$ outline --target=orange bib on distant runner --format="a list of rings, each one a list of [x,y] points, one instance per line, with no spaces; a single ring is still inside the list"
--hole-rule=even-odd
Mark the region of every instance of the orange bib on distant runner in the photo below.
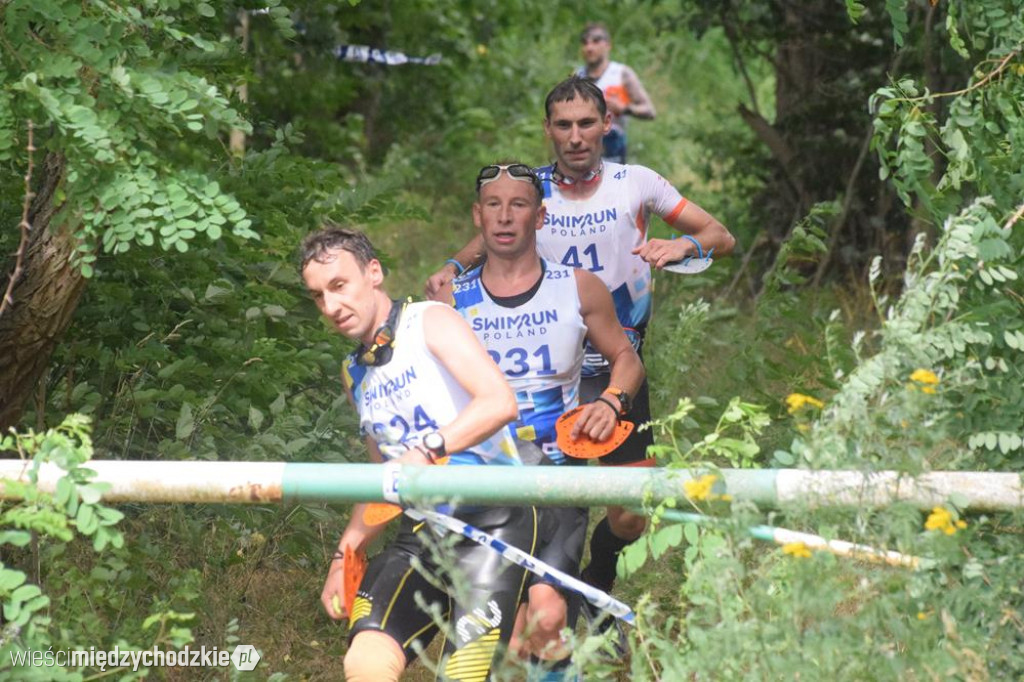
[[[625,87],[621,85],[613,85],[605,88],[604,92],[606,99],[613,98],[619,100],[623,106],[630,105],[630,97]]]

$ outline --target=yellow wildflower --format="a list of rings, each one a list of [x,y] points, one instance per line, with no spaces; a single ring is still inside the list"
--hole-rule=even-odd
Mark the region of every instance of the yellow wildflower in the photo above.
[[[936,530],[941,529],[951,524],[951,515],[949,511],[942,507],[935,507],[932,511],[925,523],[926,530]]]
[[[708,474],[696,479],[692,479],[684,481],[684,490],[687,497],[692,501],[700,501],[713,499],[712,492],[712,488],[717,478],[714,474]]]
[[[810,558],[812,554],[809,548],[802,542],[795,542],[791,543],[783,544],[782,550],[784,554],[790,555],[796,558]]]
[[[821,410],[824,406],[823,402],[811,396],[799,393],[792,393],[787,396],[786,401],[789,413],[793,414],[805,406],[810,405]]]
[[[917,614],[917,619],[923,621],[928,619],[929,615],[928,613],[921,611],[920,610]]]
[[[925,385],[936,385],[940,382],[938,376],[930,370],[918,368],[910,376],[910,380]]]
[[[948,535],[953,535],[959,529],[963,529],[967,527],[966,521],[960,520],[953,521],[951,512],[942,507],[935,507],[932,511],[925,523],[925,530],[939,530]]]
[[[920,389],[922,393],[933,395],[937,392],[935,386],[939,384],[940,380],[938,376],[932,371],[927,369],[917,368],[910,376],[911,383],[907,383],[908,390],[912,391]]]

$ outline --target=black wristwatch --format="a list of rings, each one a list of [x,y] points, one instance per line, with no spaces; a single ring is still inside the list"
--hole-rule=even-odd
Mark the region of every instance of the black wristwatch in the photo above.
[[[421,441],[423,447],[429,454],[431,461],[435,462],[447,455],[445,440],[442,434],[438,431],[434,431],[426,434]]]
[[[631,396],[624,390],[614,386],[610,386],[603,391],[613,396],[619,401],[621,408],[619,414],[624,415],[631,411],[632,405]]]

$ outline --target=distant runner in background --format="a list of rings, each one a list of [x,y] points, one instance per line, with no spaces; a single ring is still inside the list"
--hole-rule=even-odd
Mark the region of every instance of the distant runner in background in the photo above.
[[[655,119],[655,108],[641,82],[632,68],[621,63],[610,60],[611,44],[610,33],[603,23],[593,22],[586,25],[581,34],[581,51],[585,64],[577,70],[577,75],[591,79],[603,92],[608,110],[612,115],[611,129],[603,138],[604,159],[618,163],[626,163],[627,151],[626,116],[647,120]]]

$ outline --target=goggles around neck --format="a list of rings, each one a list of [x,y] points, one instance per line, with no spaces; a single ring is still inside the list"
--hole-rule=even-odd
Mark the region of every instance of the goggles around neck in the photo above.
[[[392,357],[396,330],[399,320],[407,305],[412,301],[411,296],[404,301],[393,299],[392,306],[386,321],[374,334],[374,340],[370,346],[361,345],[356,354],[356,362],[361,365],[368,366],[380,366],[388,363]]]
[[[494,164],[483,167],[478,174],[476,181],[477,193],[485,185],[496,180],[504,172],[513,180],[531,183],[539,194],[543,195],[543,188],[540,180],[532,168],[524,164],[515,163],[513,164]]]
[[[575,178],[565,175],[558,169],[557,162],[553,164],[551,174],[552,179],[560,186],[572,186],[578,183],[583,184],[589,184],[595,182],[601,175],[603,171],[603,160],[597,168],[589,171],[579,178]]]

